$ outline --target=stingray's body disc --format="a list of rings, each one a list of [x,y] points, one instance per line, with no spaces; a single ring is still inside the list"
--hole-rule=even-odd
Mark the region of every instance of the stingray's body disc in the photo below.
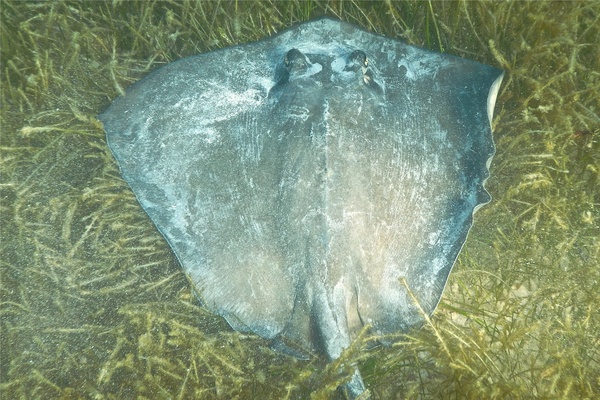
[[[489,121],[502,71],[454,56],[435,53],[367,32],[340,21],[319,18],[264,40],[182,59],[157,70],[133,86],[101,115],[109,143],[124,176],[141,204],[171,246],[207,308],[224,317],[236,329],[254,332],[268,339],[286,338],[308,351],[322,351],[335,359],[367,323],[377,335],[401,331],[422,321],[424,313],[431,313],[438,303],[449,274],[471,226],[474,209],[490,200],[483,186],[494,149]],[[358,373],[349,388],[355,395],[363,390]]]

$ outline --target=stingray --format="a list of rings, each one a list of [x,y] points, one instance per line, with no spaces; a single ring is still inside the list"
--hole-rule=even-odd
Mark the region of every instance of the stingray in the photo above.
[[[204,306],[222,317],[237,331],[253,332],[271,341],[273,347],[299,357],[322,354],[334,361],[366,325],[374,336],[398,333],[420,324],[436,308],[451,270],[470,229],[474,212],[491,198],[484,188],[494,150],[490,122],[503,71],[462,58],[420,49],[337,20],[322,18],[301,24],[263,40],[193,56],[170,63],[135,83],[99,117],[105,127],[108,144],[138,201],[170,245]],[[358,369],[344,388],[349,397],[356,397],[366,390]]]

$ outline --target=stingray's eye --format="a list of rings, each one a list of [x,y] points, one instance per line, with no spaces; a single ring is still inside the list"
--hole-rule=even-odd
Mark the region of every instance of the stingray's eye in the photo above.
[[[309,68],[310,62],[306,56],[300,51],[298,49],[292,48],[286,54],[283,60],[283,65],[279,65],[275,78],[276,83],[269,91],[269,97],[278,92],[278,91],[291,80],[303,77]]]
[[[344,70],[351,70],[356,71],[359,67],[364,71],[368,66],[368,59],[366,55],[363,51],[359,50],[354,50],[348,57],[348,62]]]
[[[294,49],[289,50],[286,55],[284,61],[286,69],[292,74],[301,73],[308,69],[308,63],[307,59],[304,54],[297,49],[293,48]]]

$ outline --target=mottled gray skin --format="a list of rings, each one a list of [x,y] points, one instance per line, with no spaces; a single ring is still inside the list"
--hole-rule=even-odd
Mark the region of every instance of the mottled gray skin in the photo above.
[[[194,56],[166,65],[134,85],[100,116],[107,133],[107,141],[138,200],[171,246],[207,308],[224,317],[235,330],[254,332],[277,343],[276,347],[300,356],[319,351],[336,360],[367,323],[375,334],[395,333],[421,323],[437,306],[452,267],[471,227],[473,212],[490,198],[483,186],[494,149],[489,121],[502,71],[457,57],[422,50],[395,40],[368,33],[352,25],[332,19],[319,19],[300,25],[262,41]],[[351,398],[365,391],[358,370],[346,388]]]

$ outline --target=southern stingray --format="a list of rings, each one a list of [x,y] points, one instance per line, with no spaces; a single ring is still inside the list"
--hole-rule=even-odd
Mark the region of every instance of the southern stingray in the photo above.
[[[165,65],[132,86],[101,115],[109,144],[124,176],[140,203],[170,245],[206,307],[226,319],[235,330],[252,332],[273,341],[275,347],[298,356],[319,352],[335,360],[367,324],[375,336],[404,331],[420,323],[436,308],[452,267],[470,229],[475,210],[491,198],[483,187],[494,150],[490,122],[503,71],[471,61],[420,49],[337,20],[323,18],[307,22],[263,40],[190,57]],[[358,369],[345,388],[351,398],[365,391]]]

